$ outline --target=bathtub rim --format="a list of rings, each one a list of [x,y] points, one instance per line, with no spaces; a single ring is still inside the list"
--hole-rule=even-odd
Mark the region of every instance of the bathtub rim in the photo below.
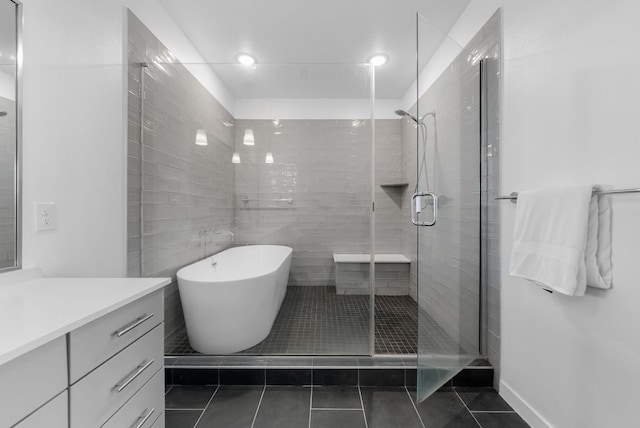
[[[222,285],[228,285],[266,277],[273,274],[286,262],[288,258],[292,256],[293,250],[291,247],[283,245],[276,245],[261,244],[257,245],[246,245],[227,248],[215,254],[211,255],[182,267],[176,273],[176,281],[182,281],[184,282],[183,286],[193,286],[206,285],[213,286],[217,284]],[[269,270],[253,276],[243,276],[236,278],[225,279],[201,278],[192,279],[184,276],[184,270],[196,265],[209,263],[212,258],[227,251],[237,248],[245,248],[247,247],[275,247],[288,249],[288,251],[279,264]]]

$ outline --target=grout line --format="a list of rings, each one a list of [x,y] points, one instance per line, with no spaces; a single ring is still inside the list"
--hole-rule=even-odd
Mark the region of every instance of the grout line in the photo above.
[[[263,390],[259,401],[255,412],[254,417],[251,424],[251,428],[253,428],[262,402],[266,389],[266,385],[264,385],[263,388]]]
[[[204,408],[201,413],[199,417],[194,425],[194,428],[196,428],[198,424],[202,418],[206,410],[209,406],[212,401],[220,388],[220,386],[218,385],[212,395]]]
[[[426,428],[424,423],[417,409],[416,403],[414,401],[409,392],[407,387],[405,386],[404,388],[407,394],[408,398],[412,405],[414,409],[422,427],[422,428]]]
[[[206,406],[203,408],[186,408],[188,407],[180,408],[165,408],[165,410],[170,410],[189,411],[201,411],[206,410]]]
[[[333,411],[361,411],[361,409],[355,408],[313,408],[312,406],[312,410],[317,410],[324,411],[322,410]]]
[[[362,411],[364,419],[365,424],[365,428],[368,428],[368,424],[366,416],[366,413],[364,405],[360,386],[356,387],[358,388],[359,395],[362,408]]]
[[[313,399],[313,390],[314,390],[313,386],[311,386],[310,391],[309,411],[309,419],[308,428],[311,428],[311,421],[313,406],[312,407]]]
[[[456,395],[462,403],[466,409],[471,415],[472,417],[478,425],[479,426],[482,428],[481,424],[479,422],[476,418],[475,416],[468,407],[466,403],[464,401],[459,395],[456,389],[452,387],[452,389]]]

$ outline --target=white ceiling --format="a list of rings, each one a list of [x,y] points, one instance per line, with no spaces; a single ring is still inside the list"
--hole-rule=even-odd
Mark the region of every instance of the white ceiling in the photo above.
[[[416,11],[426,18],[420,36],[421,63],[425,63],[439,45],[470,0],[270,0],[229,0],[222,2],[207,0],[159,0],[207,63],[220,64],[212,67],[236,98],[359,98],[368,96],[368,72],[359,65],[365,63],[371,54],[381,52],[388,54],[389,62],[376,70],[376,98],[402,98],[416,76]],[[254,70],[232,65],[238,52],[246,52],[255,56],[259,62]]]

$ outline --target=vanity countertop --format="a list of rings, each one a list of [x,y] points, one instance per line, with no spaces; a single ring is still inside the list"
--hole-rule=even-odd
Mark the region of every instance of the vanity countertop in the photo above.
[[[22,282],[0,286],[0,365],[20,356],[44,344],[129,303],[162,288],[170,283],[170,278],[38,278]]]

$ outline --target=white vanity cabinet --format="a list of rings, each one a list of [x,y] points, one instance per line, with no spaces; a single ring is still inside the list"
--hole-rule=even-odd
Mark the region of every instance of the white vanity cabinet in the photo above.
[[[65,337],[60,337],[25,354],[20,357],[0,366],[0,427],[12,427],[59,394],[65,391],[68,385],[67,374],[67,353]],[[51,422],[53,427],[60,423],[59,419],[66,415],[55,415],[56,420]]]
[[[137,340],[152,329],[162,323],[164,319],[163,295],[157,292],[131,303],[69,333],[69,372],[70,383],[74,384],[81,378]]]
[[[40,279],[10,287],[0,287],[0,325],[12,325],[12,329],[0,329],[0,428],[129,428],[164,428],[164,372],[163,368],[164,312],[162,288],[170,282],[168,278],[120,279]]]
[[[68,418],[68,393],[66,390],[54,398],[15,426],[15,428],[68,428],[69,421]]]
[[[164,384],[163,360],[164,316],[162,295],[157,292],[151,295],[132,303],[89,324],[73,331],[69,335],[70,403],[70,428],[101,427],[124,406],[129,406],[130,402],[153,377],[155,386],[160,378],[162,385],[158,391],[163,392]],[[163,395],[161,402],[155,401],[155,407],[138,409],[138,413],[118,425],[122,427],[139,426],[135,421],[147,420],[139,427],[150,426],[164,409]]]

